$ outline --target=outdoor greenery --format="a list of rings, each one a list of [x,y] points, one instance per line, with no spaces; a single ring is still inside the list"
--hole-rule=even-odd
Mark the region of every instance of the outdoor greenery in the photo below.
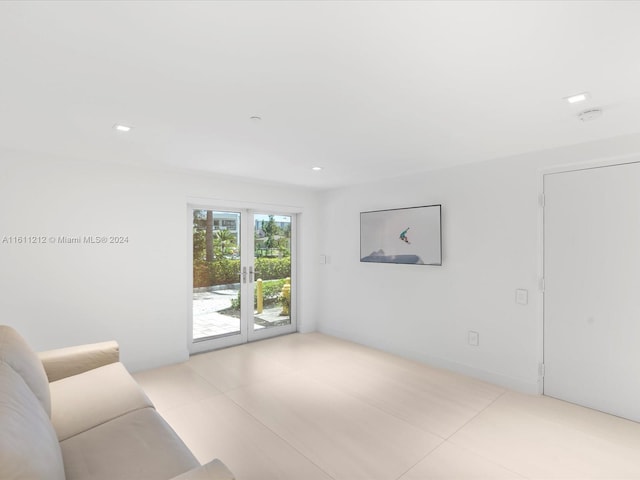
[[[194,262],[193,270],[194,278],[193,277],[194,287],[206,287],[216,285],[234,284],[239,282],[240,263],[240,259],[233,259],[221,258],[210,262],[201,261],[199,262]],[[283,279],[290,276],[291,268],[290,256],[281,258],[257,258],[255,261],[255,268],[258,273],[257,277],[264,280]]]
[[[263,306],[266,308],[277,304],[281,304],[284,297],[281,296],[282,289],[287,279],[280,279],[278,280],[268,280],[263,282]],[[241,297],[239,291],[237,297],[231,300],[231,308],[235,310],[240,310],[240,305]],[[257,285],[254,283],[254,308],[257,308],[256,293]]]
[[[289,247],[290,243],[290,224],[285,228],[280,227],[275,221],[274,216],[270,215],[268,221],[262,223],[260,228],[256,228],[254,237],[255,247],[255,252],[257,257],[281,257],[290,255]]]
[[[193,210],[193,287],[206,287],[216,285],[234,284],[239,282],[240,268],[238,241],[235,233],[227,228],[223,223],[218,230],[214,221],[214,212],[210,210]],[[264,280],[283,279],[290,276],[291,269],[290,250],[290,226],[283,228],[276,223],[272,214],[267,220],[256,222],[254,237],[254,243],[256,256],[255,263],[256,278],[260,278]],[[215,222],[228,221],[233,222],[233,220],[221,220],[217,216]]]
[[[237,256],[238,252],[236,235],[232,232],[228,230],[214,230],[213,221],[213,211],[194,210],[193,227],[193,255],[194,263],[199,262],[211,262],[217,259]]]

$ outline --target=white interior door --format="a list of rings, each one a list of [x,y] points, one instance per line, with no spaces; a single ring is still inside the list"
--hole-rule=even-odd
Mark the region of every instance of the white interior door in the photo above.
[[[640,422],[640,163],[621,165],[552,174],[544,176],[545,207],[544,212],[544,361],[545,365],[544,394]]]

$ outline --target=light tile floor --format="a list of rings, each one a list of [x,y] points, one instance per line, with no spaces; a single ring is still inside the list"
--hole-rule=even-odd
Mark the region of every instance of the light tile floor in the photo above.
[[[525,395],[320,334],[294,334],[195,356],[185,363],[139,373],[135,376],[157,407],[202,463],[216,457],[221,458],[240,480],[317,480],[532,479],[640,479],[640,424],[550,398]]]

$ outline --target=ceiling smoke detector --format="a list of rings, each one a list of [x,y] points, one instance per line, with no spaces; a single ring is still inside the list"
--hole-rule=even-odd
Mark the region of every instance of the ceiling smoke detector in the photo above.
[[[577,115],[577,118],[582,121],[589,121],[593,120],[602,116],[602,109],[598,108],[594,108],[596,109],[591,109],[585,110],[581,112]]]

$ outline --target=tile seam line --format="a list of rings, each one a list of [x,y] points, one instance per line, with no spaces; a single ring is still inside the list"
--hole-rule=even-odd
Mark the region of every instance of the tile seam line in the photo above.
[[[285,443],[309,462],[330,479],[335,480],[339,480],[332,475],[319,465],[312,459],[307,456],[294,445],[286,439],[282,437],[279,433],[275,431],[265,424],[258,418],[228,395],[227,396],[227,392],[221,393],[230,401],[248,415],[252,418],[259,424]]]
[[[410,423],[409,421],[383,409],[378,406],[371,403],[365,399],[356,396],[348,392],[346,392],[335,386],[315,376],[311,376],[309,380],[340,394],[348,397],[358,402],[361,402],[376,410],[382,414],[390,417],[406,425],[437,438],[440,442],[422,456],[406,470],[402,472],[400,476],[389,480],[398,480],[410,470],[441,446],[448,441],[448,439],[438,434],[425,429],[417,425]],[[301,372],[296,372],[296,376],[304,377]],[[500,396],[505,393],[504,391]],[[488,406],[492,404],[492,401]]]
[[[461,430],[467,426],[470,422],[474,421],[477,417],[483,413],[489,408],[495,404],[495,403],[509,392],[509,390],[504,390],[503,392],[490,402],[484,407],[477,412],[462,425],[446,438],[447,442],[448,441]]]
[[[471,418],[460,427],[448,437],[445,441],[460,448],[470,451],[470,450],[463,446],[458,444],[450,439],[459,432],[489,408],[495,404],[499,400],[503,397],[512,391],[506,389],[492,401],[479,411]],[[496,462],[493,460],[475,452],[471,452],[477,455],[484,460],[499,466],[504,469],[516,475],[524,480],[530,478],[506,466]]]

